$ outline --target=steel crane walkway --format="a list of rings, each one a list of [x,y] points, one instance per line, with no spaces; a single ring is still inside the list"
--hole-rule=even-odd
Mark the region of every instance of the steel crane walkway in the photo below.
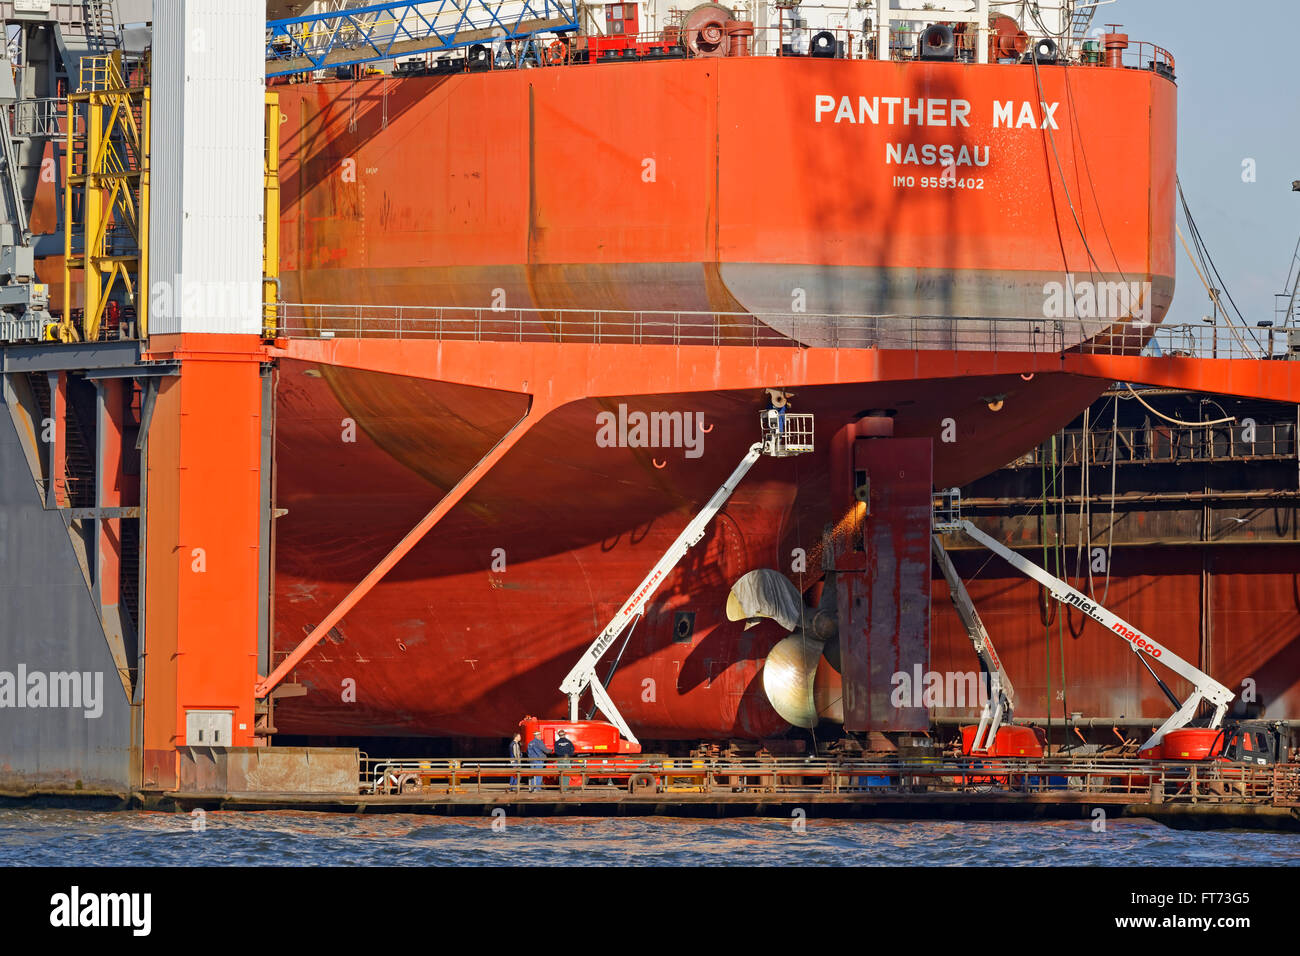
[[[272,77],[386,60],[422,53],[434,53],[491,41],[527,39],[541,33],[567,33],[579,29],[577,2],[560,0],[498,0],[461,3],[456,0],[432,0],[428,2],[393,2],[372,4],[349,9],[268,21],[266,36],[267,77]]]

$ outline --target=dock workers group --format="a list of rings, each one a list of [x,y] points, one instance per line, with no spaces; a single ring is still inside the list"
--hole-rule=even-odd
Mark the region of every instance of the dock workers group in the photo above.
[[[526,752],[531,768],[537,770],[544,766],[545,760],[551,753],[543,742],[541,730],[536,730],[527,746]],[[567,736],[564,730],[557,730],[555,739],[554,754],[559,760],[559,767],[564,768],[569,765],[569,760],[575,752],[574,744]],[[509,756],[514,767],[520,767],[523,755],[521,734],[515,733],[509,745]],[[529,792],[540,792],[542,788],[542,775],[535,775],[530,778]],[[511,780],[510,792],[519,792],[519,776],[515,775]],[[562,789],[566,778],[561,775]]]

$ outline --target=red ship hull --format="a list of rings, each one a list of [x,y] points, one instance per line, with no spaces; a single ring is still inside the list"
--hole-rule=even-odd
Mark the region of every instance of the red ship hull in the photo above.
[[[707,392],[653,397],[615,396],[567,405],[544,419],[331,633],[292,675],[310,693],[277,704],[276,727],[287,733],[493,735],[509,732],[524,713],[563,716],[558,684],[578,656],[740,458],[757,433],[759,395]],[[276,649],[287,652],[342,598],[524,412],[523,397],[458,385],[282,360],[277,405],[277,506],[289,512],[277,522]],[[816,555],[828,513],[829,461],[824,454],[758,463],[699,545],[665,582],[626,648],[609,689],[638,733],[649,738],[767,735],[785,726],[768,705],[758,678],[765,655],[786,633],[770,622],[747,631],[724,616],[727,593],[741,575],[755,567],[787,567],[794,547]],[[1017,376],[939,384],[929,381],[799,390],[798,409],[817,414],[819,447],[859,409],[897,407],[896,435],[922,437],[948,412],[964,423],[958,443],[936,443],[935,482],[948,487],[993,469],[1068,421],[1099,389],[1092,380],[1058,376],[1025,382]],[[597,444],[597,415],[621,404],[634,410],[701,413],[707,428],[700,458],[692,460],[680,449],[601,448]],[[673,641],[674,611],[695,611],[695,631],[689,644]],[[1005,392],[1005,411],[993,413],[980,396]],[[811,574],[791,575],[797,586],[809,587],[821,571],[810,557]],[[347,420],[356,421],[356,442],[343,441]],[[344,700],[347,680],[357,682],[356,701]]]
[[[918,316],[1033,317],[1044,315],[1044,284],[1064,277],[1151,282],[1148,319],[1159,321],[1173,291],[1176,87],[1149,71],[750,57],[522,71],[282,86],[282,260],[286,301],[385,305],[658,310]]]
[[[1144,71],[1042,69],[1039,89],[1032,68],[746,58],[282,87],[284,299],[298,302],[523,309],[644,309],[788,315],[769,324],[809,345],[832,344],[800,315],[870,313],[902,324],[919,315],[1004,319],[1043,315],[1045,284],[1071,273],[1149,283],[1142,305],[1158,323],[1172,292],[1175,89],[1169,80]],[[755,438],[762,392],[673,390],[684,355],[676,345],[646,345],[635,359],[662,371],[654,396],[607,393],[552,410],[292,672],[308,693],[276,703],[278,732],[311,735],[508,736],[523,715],[565,716],[559,680]],[[697,547],[662,586],[620,657],[608,690],[643,739],[761,737],[786,728],[762,693],[762,661],[785,632],[770,621],[747,631],[723,613],[730,585],[753,567],[788,568],[795,547],[816,555],[824,526],[836,522],[826,449],[834,432],[868,409],[893,410],[895,436],[934,438],[934,483],[957,486],[1002,465],[1063,425],[1104,388],[1094,380],[1058,375],[913,380],[791,388],[798,411],[817,415],[819,453],[804,459],[759,462]],[[429,378],[394,340],[390,365],[367,371],[332,362],[282,359],[276,392],[277,497],[275,661],[292,649],[527,410],[527,382],[475,387]],[[596,416],[620,407],[701,416],[709,429],[698,459],[676,450],[600,446]],[[817,97],[868,94],[969,104],[968,125],[836,122]],[[955,170],[962,187],[922,184],[944,172],[905,161],[929,144],[971,150],[987,164]],[[1011,129],[993,116],[995,103],[1027,104],[1033,121]],[[945,652],[966,671],[970,651],[936,644],[934,667]],[[674,616],[694,611],[694,633],[676,641]],[[821,573],[814,557],[792,580],[803,590]],[[1040,100],[1055,104],[1056,128],[1044,129]],[[496,354],[486,341],[475,360],[490,370]]]

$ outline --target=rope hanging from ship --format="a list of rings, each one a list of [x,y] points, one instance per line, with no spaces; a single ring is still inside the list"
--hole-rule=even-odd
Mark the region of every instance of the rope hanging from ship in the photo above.
[[[1238,419],[1234,416],[1212,420],[1196,422],[1188,422],[1173,418],[1162,413],[1153,407],[1136,392],[1129,383],[1123,383],[1125,387],[1133,397],[1137,399],[1146,409],[1164,420],[1176,425],[1191,427],[1201,427],[1234,422]]]
[[[1181,184],[1180,178],[1176,176],[1176,187],[1183,212],[1200,264],[1193,258],[1193,264],[1215,307],[1215,318],[1217,322],[1217,310],[1223,307],[1219,299],[1219,292],[1226,296],[1244,330],[1249,331],[1254,345],[1261,357],[1267,357],[1265,348],[1260,342],[1254,329],[1250,327],[1233,299],[1212,258],[1192,214]],[[1242,349],[1248,349],[1236,326],[1229,321],[1229,329]],[[1210,271],[1218,284],[1217,288],[1212,288],[1207,279]],[[1178,235],[1191,260],[1191,253],[1187,248],[1185,239],[1179,230]],[[1228,318],[1225,308],[1224,315]]]
[[[1111,460],[1111,481],[1109,509],[1107,547],[1106,554],[1106,579],[1102,602],[1104,604],[1108,596],[1111,577],[1111,572],[1115,518],[1116,491],[1118,456],[1118,420],[1119,402],[1116,396],[1112,401],[1112,437]]]
[[[1078,234],[1088,256],[1090,282],[1097,275],[1106,274],[1092,249],[1081,223],[1066,179],[1052,129],[1049,124],[1041,124],[1056,167],[1057,177],[1061,183]],[[1076,147],[1082,159],[1095,205],[1100,209],[1084,146],[1085,137],[1075,135]],[[1068,60],[1061,60],[1061,65],[1066,91],[1066,97],[1072,124],[1077,122],[1077,115],[1073,105],[1073,98],[1069,80],[1070,69]],[[1128,282],[1128,276],[1120,265],[1103,218],[1099,215],[1098,222],[1122,282]],[[1034,72],[1036,92],[1041,102],[1044,94],[1039,66],[1039,52],[1036,48],[1030,51],[1030,59]],[[1064,268],[1069,272],[1069,265],[1064,249],[1064,242],[1058,218],[1056,224]],[[1053,213],[1055,218],[1056,208],[1053,201]]]
[[[1200,278],[1218,308],[1219,302],[1217,294],[1209,285],[1206,276],[1211,273],[1236,314],[1241,328],[1248,331],[1255,346],[1262,354],[1264,350],[1255,331],[1246,322],[1220,275],[1199,231],[1182,187],[1180,177],[1176,177],[1176,186],[1181,207],[1196,250],[1196,257],[1183,245]],[[1063,188],[1078,232],[1090,260],[1090,278],[1094,275],[1091,266],[1095,266],[1099,274],[1102,269],[1080,224],[1063,170],[1051,128],[1045,126],[1044,130],[1057,166],[1057,173]],[[1077,148],[1095,205],[1100,209],[1095,183],[1090,171],[1084,137],[1076,136]],[[1073,94],[1070,82],[1070,67],[1068,61],[1062,61],[1061,65],[1071,123],[1077,124],[1077,115],[1073,105]],[[1122,281],[1128,281],[1128,277],[1121,268],[1103,218],[1099,218],[1098,223]],[[1041,100],[1042,94],[1041,75],[1038,69],[1038,57],[1036,49],[1030,54],[1035,73],[1036,90]],[[1242,347],[1247,347],[1236,326],[1230,323],[1229,329]]]
[[[1084,560],[1084,541],[1091,545],[1090,480],[1091,448],[1090,433],[1090,408],[1084,410],[1081,437],[1080,472],[1080,491],[1079,524],[1076,545],[1074,577],[1082,584],[1086,569],[1089,596],[1095,598],[1092,575],[1092,562]],[[1082,620],[1077,628],[1071,607],[1066,607],[1066,623],[1073,639],[1077,640],[1082,634]]]

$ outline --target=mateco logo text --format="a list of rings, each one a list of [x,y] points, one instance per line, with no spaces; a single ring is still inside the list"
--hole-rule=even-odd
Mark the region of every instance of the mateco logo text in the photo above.
[[[1072,273],[1067,273],[1064,283],[1053,281],[1045,283],[1043,287],[1044,300],[1043,315],[1049,319],[1067,318],[1090,319],[1121,319],[1132,318],[1137,324],[1146,325],[1151,321],[1151,285],[1150,281],[1114,282],[1077,280]]]
[[[56,672],[28,671],[26,664],[19,664],[16,672],[0,671],[0,708],[81,708],[88,719],[100,718],[103,711],[103,672]]]
[[[703,412],[628,411],[627,406],[620,402],[617,413],[605,410],[596,415],[597,432],[596,439],[598,447],[655,448],[685,448],[687,458],[698,458],[702,455],[703,436],[709,429],[704,429]]]
[[[130,927],[135,936],[148,936],[151,931],[151,893],[82,893],[75,884],[68,893],[56,893],[51,898],[50,924],[55,927],[66,928],[91,927]]]

